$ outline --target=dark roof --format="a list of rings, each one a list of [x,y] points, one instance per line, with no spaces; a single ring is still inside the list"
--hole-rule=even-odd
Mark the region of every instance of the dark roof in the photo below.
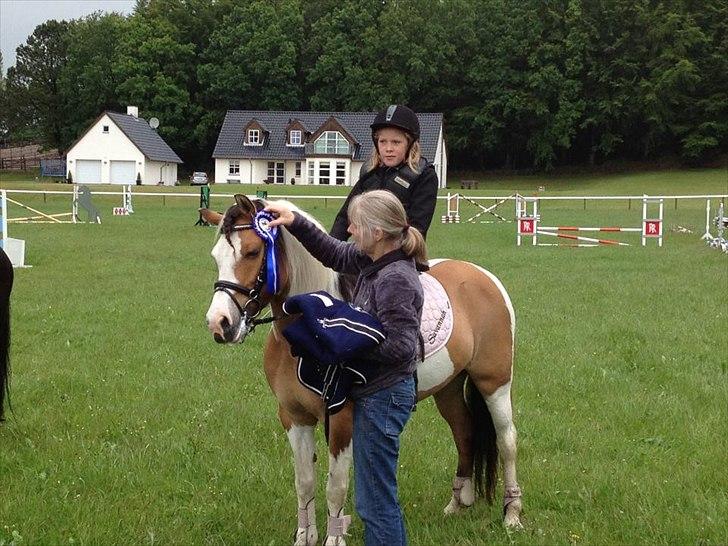
[[[157,132],[150,127],[146,120],[129,115],[113,112],[105,112],[138,149],[150,160],[177,163],[184,163],[178,156],[160,136]]]
[[[364,161],[371,155],[373,148],[370,125],[376,116],[376,112],[314,112],[292,111],[251,111],[229,110],[222,125],[213,154],[213,158],[271,159],[301,159],[305,157],[304,147],[286,146],[286,138],[285,129],[291,120],[298,119],[309,131],[314,132],[333,115],[339,122],[360,144],[353,158],[355,160]],[[430,161],[434,160],[443,117],[441,113],[418,113],[421,129],[421,140],[422,155]],[[248,122],[254,118],[267,128],[268,133],[263,146],[245,146],[243,131]]]

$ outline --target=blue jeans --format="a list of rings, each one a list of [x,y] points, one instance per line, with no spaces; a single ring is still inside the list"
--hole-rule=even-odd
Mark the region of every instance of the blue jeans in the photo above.
[[[355,400],[353,438],[355,493],[356,510],[364,524],[365,546],[406,546],[407,540],[403,517],[398,498],[397,475],[400,435],[409,418],[415,402],[415,386],[413,378],[408,378],[392,386]]]

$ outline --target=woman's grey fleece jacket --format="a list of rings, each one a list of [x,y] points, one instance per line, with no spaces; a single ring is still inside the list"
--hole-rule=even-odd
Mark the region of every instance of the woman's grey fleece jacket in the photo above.
[[[415,262],[400,249],[391,252],[374,261],[351,244],[340,241],[328,235],[300,214],[294,212],[294,220],[288,229],[303,245],[307,250],[325,266],[341,273],[359,274],[352,298],[352,303],[375,316],[381,323],[387,338],[371,352],[361,357],[372,366],[372,377],[366,385],[355,387],[349,395],[353,398],[359,398],[395,384],[414,374],[420,355],[420,324],[424,297]]]

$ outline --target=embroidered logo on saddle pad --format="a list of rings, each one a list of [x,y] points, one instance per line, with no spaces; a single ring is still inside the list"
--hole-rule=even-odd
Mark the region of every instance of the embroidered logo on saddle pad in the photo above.
[[[448,296],[439,281],[429,274],[424,273],[419,276],[424,292],[424,301],[422,313],[421,331],[424,341],[425,358],[435,353],[445,345],[451,336],[453,325],[453,312]]]

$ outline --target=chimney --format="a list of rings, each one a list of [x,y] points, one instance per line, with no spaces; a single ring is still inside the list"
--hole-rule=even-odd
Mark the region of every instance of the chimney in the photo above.
[[[136,106],[127,106],[127,114],[136,118],[138,117],[138,107]]]

